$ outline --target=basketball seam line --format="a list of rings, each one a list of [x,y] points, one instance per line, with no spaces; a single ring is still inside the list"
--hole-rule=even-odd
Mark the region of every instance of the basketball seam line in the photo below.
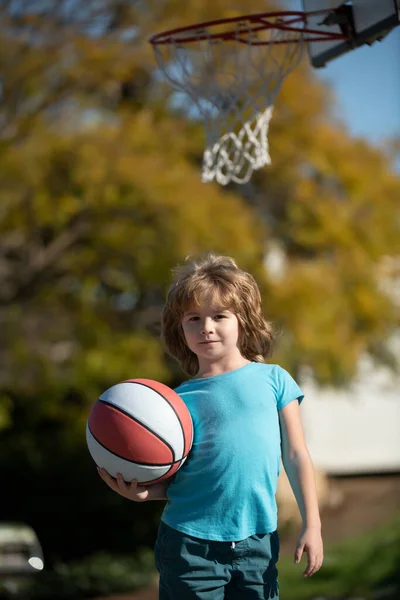
[[[172,454],[173,459],[173,463],[179,462],[179,460],[176,460],[176,455],[174,450],[172,446],[163,438],[154,431],[148,426],[136,418],[131,414],[114,404],[101,399],[99,401],[107,405],[124,414],[140,425],[145,429],[151,433],[157,438],[165,444],[170,450]],[[178,419],[179,422],[179,416]],[[167,463],[170,464],[172,463]]]
[[[165,463],[154,463],[140,462],[128,459],[113,451],[107,447],[96,437],[91,429],[89,423],[88,426],[89,431],[96,442],[102,447],[113,455],[127,462],[134,464],[146,466],[163,467],[172,466],[180,462],[185,459],[188,455],[188,453],[180,458],[182,459],[175,460],[171,462]]]
[[[175,408],[168,398],[160,392],[149,385],[136,380],[131,381],[127,380],[122,383],[134,383],[138,385],[141,385],[153,391],[163,398],[170,406],[175,414],[177,418],[179,424],[181,428],[182,435],[184,442],[183,447],[184,445],[183,451],[185,451],[186,442],[185,433],[181,420]],[[192,427],[192,444],[193,442],[193,425]],[[177,394],[184,404],[186,407],[186,405],[180,397],[179,394]],[[173,389],[172,392],[176,393]],[[178,460],[174,462],[179,462]],[[163,385],[165,384],[160,384]],[[168,388],[171,389],[173,388]]]

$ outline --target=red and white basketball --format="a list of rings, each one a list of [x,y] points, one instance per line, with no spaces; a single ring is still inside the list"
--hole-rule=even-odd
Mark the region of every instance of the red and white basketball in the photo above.
[[[104,468],[114,477],[120,472],[126,482],[136,479],[141,484],[150,485],[168,478],[177,472],[186,459],[191,448],[193,440],[193,427],[190,413],[180,396],[164,384],[148,379],[133,379],[116,384],[104,392],[92,407],[87,423],[86,436],[89,452],[98,466]]]

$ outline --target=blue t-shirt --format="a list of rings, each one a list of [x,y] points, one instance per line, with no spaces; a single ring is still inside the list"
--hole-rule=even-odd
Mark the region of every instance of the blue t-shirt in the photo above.
[[[279,418],[278,411],[295,399],[303,400],[303,393],[289,373],[277,365],[252,362],[236,370],[206,378],[193,379],[183,383],[175,390],[185,402],[191,414],[194,427],[194,439],[191,452],[167,490],[168,501],[161,518],[169,526],[190,535],[204,539],[220,541],[238,541],[255,534],[274,532],[277,527],[277,507],[275,497],[280,466],[281,452]]]

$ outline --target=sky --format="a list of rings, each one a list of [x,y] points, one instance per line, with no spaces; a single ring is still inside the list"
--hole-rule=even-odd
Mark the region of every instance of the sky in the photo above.
[[[331,61],[323,68],[315,70],[316,75],[330,84],[336,97],[336,113],[345,123],[353,135],[365,137],[374,144],[380,144],[387,138],[395,135],[400,136],[400,25],[394,29],[380,42],[376,42],[369,46],[363,46]],[[301,2],[297,0],[286,0],[285,4],[292,10],[301,10]]]
[[[365,136],[373,142],[379,142],[384,138],[396,134],[400,136],[400,26],[393,30],[380,42],[376,42],[372,45],[358,48],[328,63],[324,69],[316,69],[317,75],[325,81],[329,82],[334,90],[338,103],[337,114],[342,116],[352,132],[357,135]]]

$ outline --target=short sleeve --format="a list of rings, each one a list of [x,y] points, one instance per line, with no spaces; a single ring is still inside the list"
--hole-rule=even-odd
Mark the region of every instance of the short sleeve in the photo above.
[[[301,389],[291,375],[286,370],[279,366],[277,366],[276,373],[277,406],[279,411],[292,401],[298,399],[299,404],[303,401],[304,395]]]

